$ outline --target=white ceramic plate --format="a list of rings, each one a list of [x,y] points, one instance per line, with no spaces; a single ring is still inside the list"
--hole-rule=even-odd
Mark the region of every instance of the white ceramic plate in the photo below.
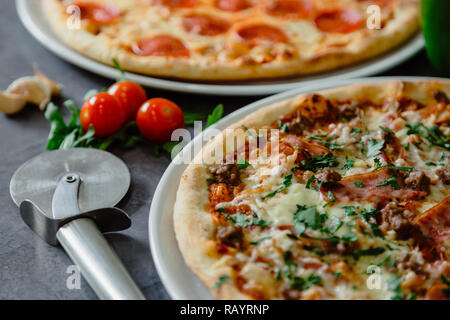
[[[151,77],[134,73],[126,73],[128,79],[147,86],[160,89],[196,94],[245,96],[258,95],[267,95],[277,93],[296,88],[319,83],[326,79],[327,81],[347,79],[368,76],[381,73],[403,62],[411,57],[424,47],[424,39],[420,33],[412,39],[398,48],[371,60],[354,66],[343,68],[337,71],[328,72],[316,75],[279,80],[273,80],[232,83],[197,83],[178,80],[170,80]],[[115,79],[119,76],[118,71],[111,67],[95,61],[83,55],[76,52],[62,43],[51,30],[44,18],[41,11],[40,0],[16,0],[17,9],[20,19],[31,34],[47,48],[60,57],[80,67],[108,78]]]
[[[186,265],[176,242],[172,218],[176,194],[181,176],[187,165],[176,165],[172,162],[162,177],[156,190],[152,201],[149,220],[149,238],[153,259],[161,279],[168,292],[172,298],[184,300],[191,299],[212,299],[211,295],[201,282],[190,270]],[[367,78],[333,81],[325,81],[321,84],[296,89],[260,100],[238,110],[219,121],[214,127],[222,130],[260,108],[279,101],[290,98],[302,93],[311,93],[316,91],[358,83],[374,83],[395,80],[411,81],[444,80],[437,78],[409,77],[377,77],[373,78]],[[183,151],[192,152],[194,144],[201,143],[201,137],[197,136]],[[209,133],[207,129],[204,133]]]

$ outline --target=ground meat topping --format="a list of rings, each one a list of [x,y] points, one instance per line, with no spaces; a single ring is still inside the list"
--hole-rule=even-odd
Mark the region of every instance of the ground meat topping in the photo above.
[[[334,171],[329,168],[325,168],[321,170],[315,175],[317,180],[318,180],[324,185],[329,186],[334,184],[338,182],[342,179],[342,177],[338,172]]]
[[[393,229],[397,234],[397,239],[402,240],[406,240],[421,233],[419,227],[415,225],[411,222],[413,214],[409,211],[404,209],[403,207],[399,206],[397,202],[391,202],[384,207],[381,211],[382,216],[381,217],[382,223],[381,221],[380,229],[385,233]]]
[[[424,191],[428,193],[430,193],[430,186],[431,180],[423,171],[417,170],[411,172],[404,182],[405,182],[406,186],[412,189],[420,191]]]
[[[226,226],[218,226],[217,230],[216,237],[220,242],[230,247],[232,247],[241,250],[245,248],[244,235],[242,227],[237,227],[233,225],[228,225]]]
[[[441,181],[446,185],[450,185],[450,168],[446,167],[443,167],[436,170],[436,173]]]
[[[213,167],[209,169],[210,172],[215,180],[220,183],[224,183],[228,185],[236,186],[240,184],[240,169],[238,165],[236,164],[223,164],[216,167]]]

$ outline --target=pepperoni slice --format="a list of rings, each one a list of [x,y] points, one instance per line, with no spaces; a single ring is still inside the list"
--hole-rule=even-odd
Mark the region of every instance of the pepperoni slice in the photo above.
[[[252,46],[264,44],[276,43],[281,42],[287,42],[288,38],[282,30],[277,27],[265,24],[259,24],[248,26],[243,28],[238,31],[238,35],[242,41]]]
[[[189,32],[193,32],[205,36],[215,36],[227,32],[232,25],[226,20],[219,18],[207,15],[197,14],[190,14],[192,15],[185,16],[182,23],[185,30]]]
[[[353,32],[361,28],[364,21],[364,17],[359,10],[348,8],[350,9],[341,9],[330,11],[323,12],[316,17],[315,22],[317,28],[324,32],[343,33],[348,33]]]
[[[189,56],[189,51],[182,41],[177,38],[170,35],[159,35],[154,37],[142,40],[137,43],[133,46],[133,51],[137,54],[143,56],[155,56],[178,57],[184,57]]]
[[[272,0],[267,4],[265,9],[268,14],[277,17],[287,19],[296,19],[307,18],[311,16],[314,11],[314,7],[313,3],[309,0]]]
[[[171,8],[175,9],[176,8],[188,8],[193,7],[197,4],[197,0],[152,0],[152,3],[156,5],[160,5]]]
[[[216,7],[222,10],[235,12],[247,9],[252,6],[251,5],[248,1],[249,0],[217,0],[216,3]]]
[[[73,3],[80,8],[81,19],[86,19],[99,24],[109,24],[115,22],[116,18],[119,18],[120,12],[115,6],[108,4],[99,4],[84,2],[81,1]]]

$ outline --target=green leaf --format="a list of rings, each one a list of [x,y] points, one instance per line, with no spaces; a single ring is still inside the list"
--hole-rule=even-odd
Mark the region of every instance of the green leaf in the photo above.
[[[255,241],[250,242],[251,245],[257,245],[266,240],[271,239],[271,237],[264,237],[260,239]]]
[[[61,115],[57,106],[51,102],[47,106],[45,113],[46,118],[50,123],[50,130],[47,142],[46,150],[57,150],[60,146],[65,137],[67,129],[66,125],[62,116]]]
[[[120,75],[118,79],[117,77],[117,82],[123,81],[127,78],[126,77],[124,70],[121,67],[118,61],[114,58],[112,60],[114,66],[120,73]]]
[[[213,112],[209,115],[208,116],[207,120],[207,124],[206,126],[208,127],[214,124],[220,120],[222,118],[224,110],[224,106],[221,104],[220,104],[214,108]]]
[[[353,183],[360,188],[363,188],[364,186],[364,184],[362,182],[356,181]]]
[[[318,211],[315,206],[308,207],[299,205],[297,205],[297,210],[294,214],[294,231],[299,235],[303,234],[307,227],[308,227],[314,230],[321,228],[322,224],[322,220]]]
[[[184,112],[184,116],[185,122],[186,125],[190,125],[194,124],[195,121],[203,121],[205,118],[205,114],[201,113],[192,113]]]
[[[230,276],[226,275],[221,275],[223,276],[220,276],[217,282],[213,285],[212,289],[216,289],[223,285],[224,283],[230,279]]]
[[[380,183],[375,185],[375,187],[379,187],[389,185],[394,189],[397,190],[401,189],[400,188],[395,177],[391,177]]]
[[[328,198],[330,198],[330,201],[328,202],[323,206],[324,208],[334,203],[336,200],[332,192],[330,191],[328,191]]]
[[[286,175],[283,182],[283,186],[282,186],[276,190],[266,195],[262,198],[263,200],[276,195],[276,194],[285,190],[292,184],[292,180],[293,174],[289,174],[287,175]]]
[[[374,139],[370,139],[368,143],[367,157],[370,158],[377,156],[381,151],[383,149],[385,142],[386,141],[382,141],[378,142]]]
[[[354,160],[346,159],[346,164],[345,162],[343,169],[344,167],[345,172],[344,170],[344,175],[346,174],[349,169],[353,168],[355,162]]]
[[[248,162],[244,159],[238,159],[237,162],[238,167],[241,169],[245,169],[250,165],[249,162]]]
[[[346,242],[354,242],[358,240],[358,234],[352,231],[349,231],[341,237],[341,241],[342,240]]]
[[[255,225],[257,226],[266,227],[270,225],[270,222],[266,222],[265,220],[253,217],[250,218],[246,215],[239,212],[231,216],[229,216],[229,219],[232,220],[235,225],[244,228]]]

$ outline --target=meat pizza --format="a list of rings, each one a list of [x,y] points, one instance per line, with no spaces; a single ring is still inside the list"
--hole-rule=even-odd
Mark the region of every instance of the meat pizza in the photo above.
[[[118,0],[43,0],[43,10],[55,33],[70,47],[107,65],[115,58],[125,70],[151,75],[199,80],[231,80],[271,78],[314,73],[330,70],[365,60],[380,54],[402,43],[416,32],[419,26],[418,0],[130,0],[126,1]]]
[[[207,144],[186,170],[181,179],[174,211],[174,223],[179,246],[186,262],[217,298],[230,299],[448,299],[450,295],[450,97],[450,82],[395,82],[356,85],[299,96],[263,108],[233,125]]]

